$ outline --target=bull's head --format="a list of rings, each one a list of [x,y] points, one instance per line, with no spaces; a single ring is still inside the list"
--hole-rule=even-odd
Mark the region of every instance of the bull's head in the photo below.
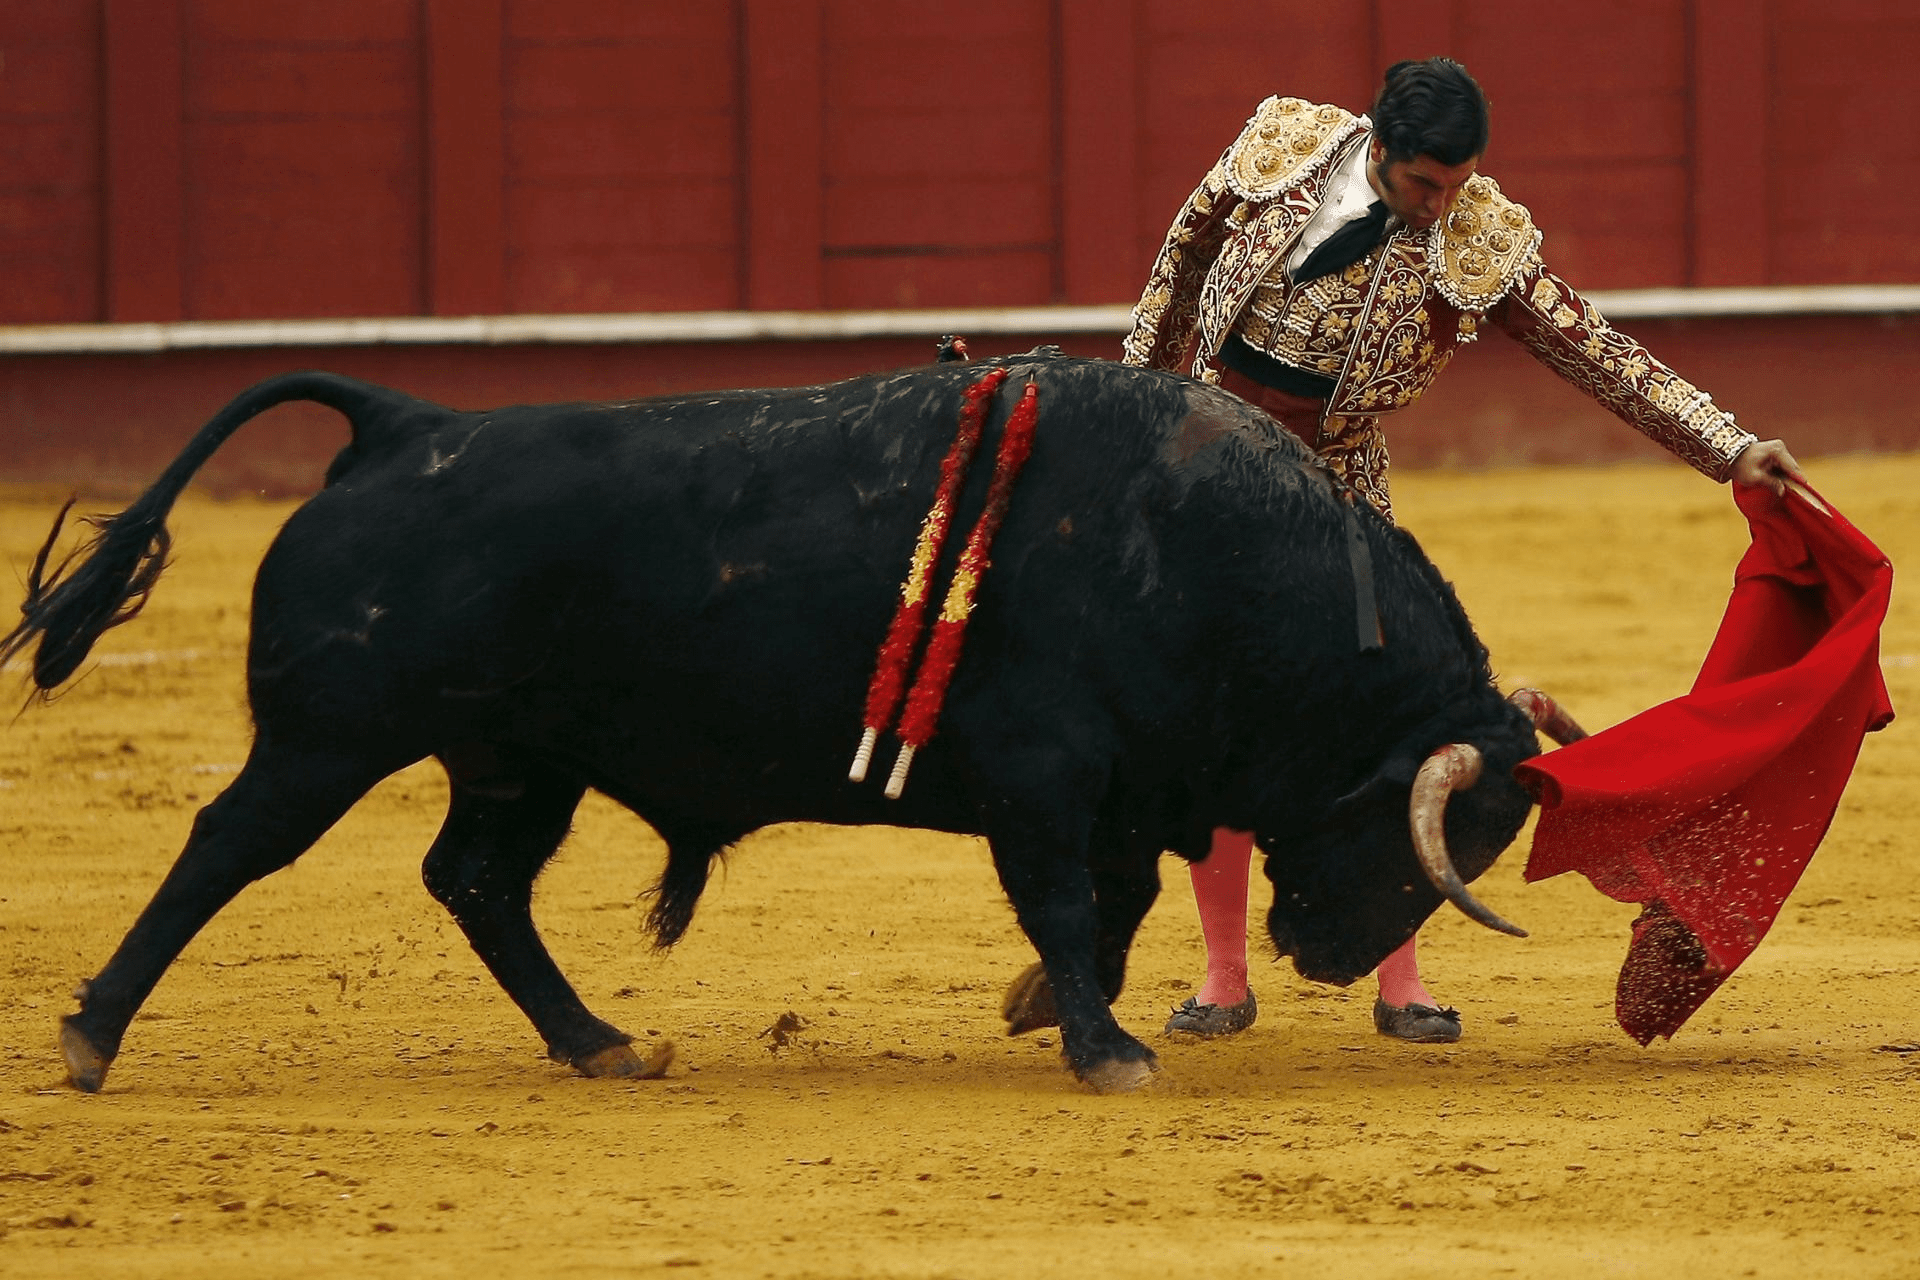
[[[1456,792],[1473,786],[1483,773],[1483,753],[1470,743],[1452,743],[1437,750],[1420,766],[1410,793],[1409,820],[1414,846],[1422,867],[1432,885],[1466,915],[1489,927],[1521,938],[1527,932],[1503,918],[1472,896],[1456,870],[1446,845],[1444,821],[1448,799]],[[1508,699],[1528,715],[1534,726],[1561,746],[1588,736],[1547,694],[1535,689],[1521,689]]]
[[[1525,933],[1482,904],[1465,888],[1511,844],[1532,808],[1532,798],[1512,774],[1515,766],[1539,753],[1536,731],[1564,744],[1585,735],[1545,694],[1525,689],[1504,700],[1488,688],[1489,700],[1456,715],[1456,732],[1470,736],[1437,747],[1407,743],[1387,757],[1365,783],[1307,822],[1278,823],[1262,829],[1266,873],[1275,888],[1268,929],[1280,954],[1293,956],[1303,977],[1343,983],[1365,974],[1412,933],[1442,899],[1487,926],[1519,936]]]

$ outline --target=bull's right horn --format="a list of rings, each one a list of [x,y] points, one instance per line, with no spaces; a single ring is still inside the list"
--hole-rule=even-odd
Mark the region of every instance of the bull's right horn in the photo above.
[[[1537,730],[1545,734],[1558,745],[1564,746],[1587,737],[1587,732],[1564,711],[1551,696],[1538,689],[1522,688],[1509,695],[1508,701],[1527,714]]]
[[[1455,868],[1445,843],[1444,816],[1451,793],[1469,788],[1479,780],[1483,765],[1482,753],[1470,743],[1454,743],[1438,748],[1421,766],[1413,782],[1410,796],[1409,817],[1413,844],[1422,867],[1433,886],[1466,915],[1488,927],[1520,938],[1529,934],[1491,910],[1470,893]]]

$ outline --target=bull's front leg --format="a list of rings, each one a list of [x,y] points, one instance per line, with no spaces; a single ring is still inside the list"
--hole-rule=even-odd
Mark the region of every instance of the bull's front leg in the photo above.
[[[1157,897],[1160,886],[1158,871],[1159,842],[1150,834],[1122,825],[1120,834],[1106,835],[1097,830],[1089,855],[1097,913],[1096,962],[1101,989],[1109,1006],[1118,998],[1123,987],[1130,948],[1139,925]],[[1008,990],[1001,1009],[1011,1036],[1058,1025],[1058,1014],[1044,967],[1036,963],[1017,977]]]
[[[1020,823],[990,836],[999,875],[1022,927],[1039,954],[1061,1030],[1064,1055],[1077,1077],[1099,1092],[1120,1092],[1138,1088],[1158,1069],[1153,1052],[1119,1026],[1109,1007],[1098,957],[1099,917],[1083,842],[1076,843],[1040,823]]]

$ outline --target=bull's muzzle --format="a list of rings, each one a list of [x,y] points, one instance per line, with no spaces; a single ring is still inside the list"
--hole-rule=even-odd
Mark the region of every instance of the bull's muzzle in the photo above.
[[[1452,743],[1438,749],[1423,763],[1414,780],[1410,796],[1409,817],[1413,843],[1422,868],[1433,886],[1466,915],[1488,927],[1518,937],[1527,937],[1527,932],[1498,915],[1470,893],[1454,866],[1445,842],[1444,819],[1449,796],[1477,784],[1484,766],[1480,749],[1468,743]],[[1536,689],[1521,689],[1510,696],[1509,701],[1528,715],[1536,728],[1562,746],[1587,736],[1585,731],[1547,695]]]

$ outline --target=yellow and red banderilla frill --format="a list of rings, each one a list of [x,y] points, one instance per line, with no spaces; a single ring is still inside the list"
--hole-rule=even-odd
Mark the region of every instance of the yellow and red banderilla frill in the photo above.
[[[907,693],[898,731],[902,746],[884,790],[888,798],[900,798],[914,754],[930,740],[961,652],[965,629],[994,538],[1006,514],[1014,481],[1030,453],[1037,414],[1037,387],[1029,381],[1003,432],[985,505],[960,556],[912,689]],[[879,734],[890,725],[906,687],[906,673],[921,632],[933,573],[952,522],[954,507],[979,440],[991,400],[1008,374],[996,368],[966,389],[956,438],[943,461],[933,504],[923,522],[899,603],[877,657],[866,701],[861,742],[849,772],[851,782],[865,780]]]

